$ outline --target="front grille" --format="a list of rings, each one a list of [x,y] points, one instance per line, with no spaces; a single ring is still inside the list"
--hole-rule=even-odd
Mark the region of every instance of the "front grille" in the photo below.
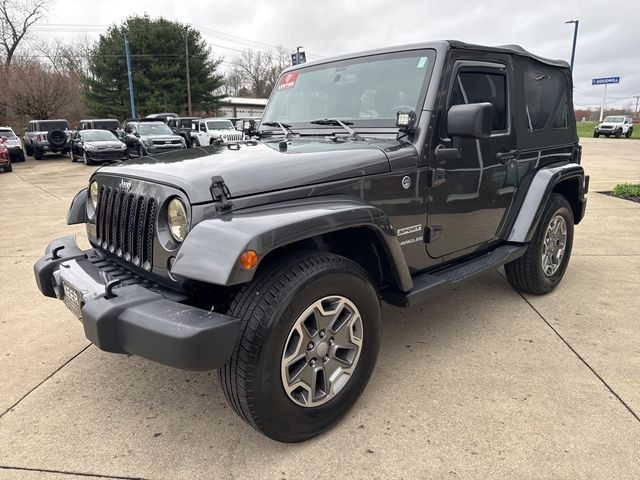
[[[223,138],[227,143],[234,142],[241,142],[242,140],[242,134],[226,134],[228,135],[224,135]]]
[[[154,140],[151,142],[155,145],[177,145],[181,144],[181,140],[177,139],[173,139],[175,140]]]
[[[101,186],[99,194],[96,212],[96,231],[97,239],[102,249],[148,271],[152,269],[154,233],[154,228],[157,211],[157,202],[155,198],[125,192],[113,187]]]
[[[125,154],[122,150],[118,151],[102,151],[98,150],[90,153],[90,158],[98,160],[114,160],[123,158]]]

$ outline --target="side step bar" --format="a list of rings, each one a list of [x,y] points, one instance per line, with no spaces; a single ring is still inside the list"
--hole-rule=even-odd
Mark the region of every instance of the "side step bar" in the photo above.
[[[485,272],[496,268],[520,257],[526,252],[527,245],[508,244],[496,248],[489,253],[438,271],[421,274],[413,277],[414,286],[412,290],[404,292],[391,288],[382,290],[382,299],[389,304],[401,307],[410,307],[422,303],[428,299],[458,284],[474,278]]]

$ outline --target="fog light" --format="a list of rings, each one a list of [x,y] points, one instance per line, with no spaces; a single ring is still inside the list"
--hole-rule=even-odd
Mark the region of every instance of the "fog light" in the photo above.
[[[257,264],[259,259],[258,255],[255,251],[251,250],[246,250],[239,258],[239,262],[242,267],[247,270],[253,269]]]

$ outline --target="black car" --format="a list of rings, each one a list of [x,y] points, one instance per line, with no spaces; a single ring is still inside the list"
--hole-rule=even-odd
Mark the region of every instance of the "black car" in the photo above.
[[[191,134],[192,130],[197,130],[197,122],[202,118],[198,117],[177,117],[175,118],[169,118],[167,121],[167,125],[172,129],[175,134],[179,135],[184,138],[187,147],[191,149],[193,140]]]
[[[585,215],[588,180],[582,165],[573,107],[571,70],[567,62],[542,58],[517,47],[485,47],[450,40],[382,49],[299,65],[284,70],[271,94],[254,141],[222,143],[106,166],[96,171],[70,205],[68,224],[85,224],[91,248],[81,251],[72,235],[52,241],[34,267],[37,284],[44,295],[61,299],[81,321],[87,338],[104,351],[135,354],[166,365],[189,370],[217,369],[225,398],[242,419],[267,436],[286,443],[308,439],[330,428],[355,404],[373,372],[382,339],[382,301],[403,308],[440,300],[442,293],[503,264],[506,278],[516,291],[537,295],[550,293],[561,283],[570,259],[575,227]],[[570,291],[555,291],[558,301]]]
[[[126,145],[116,137],[114,133],[109,130],[92,129],[88,130],[80,130],[75,133],[71,142],[71,161],[74,162],[81,158],[86,165],[94,163],[121,160],[128,160],[128,155]]]

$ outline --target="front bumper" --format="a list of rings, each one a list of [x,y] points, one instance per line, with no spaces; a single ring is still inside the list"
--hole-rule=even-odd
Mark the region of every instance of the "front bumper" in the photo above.
[[[130,353],[172,367],[188,370],[207,370],[217,368],[225,364],[231,355],[240,331],[240,320],[232,317],[190,306],[180,302],[187,299],[163,291],[156,285],[151,284],[140,278],[136,281],[130,273],[118,274],[125,269],[110,263],[101,253],[92,249],[85,251],[79,249],[73,236],[67,236],[52,241],[41,258],[34,265],[36,281],[41,292],[46,296],[61,299],[80,318],[87,338],[101,350],[118,353]]]
[[[186,147],[181,144],[177,144],[157,145],[155,144],[150,146],[146,146],[147,152],[150,154],[155,154],[170,151],[183,149]]]
[[[123,161],[128,159],[128,155],[126,150],[117,149],[119,150],[103,150],[93,151],[85,150],[87,157],[90,161],[98,162],[115,161]]]

